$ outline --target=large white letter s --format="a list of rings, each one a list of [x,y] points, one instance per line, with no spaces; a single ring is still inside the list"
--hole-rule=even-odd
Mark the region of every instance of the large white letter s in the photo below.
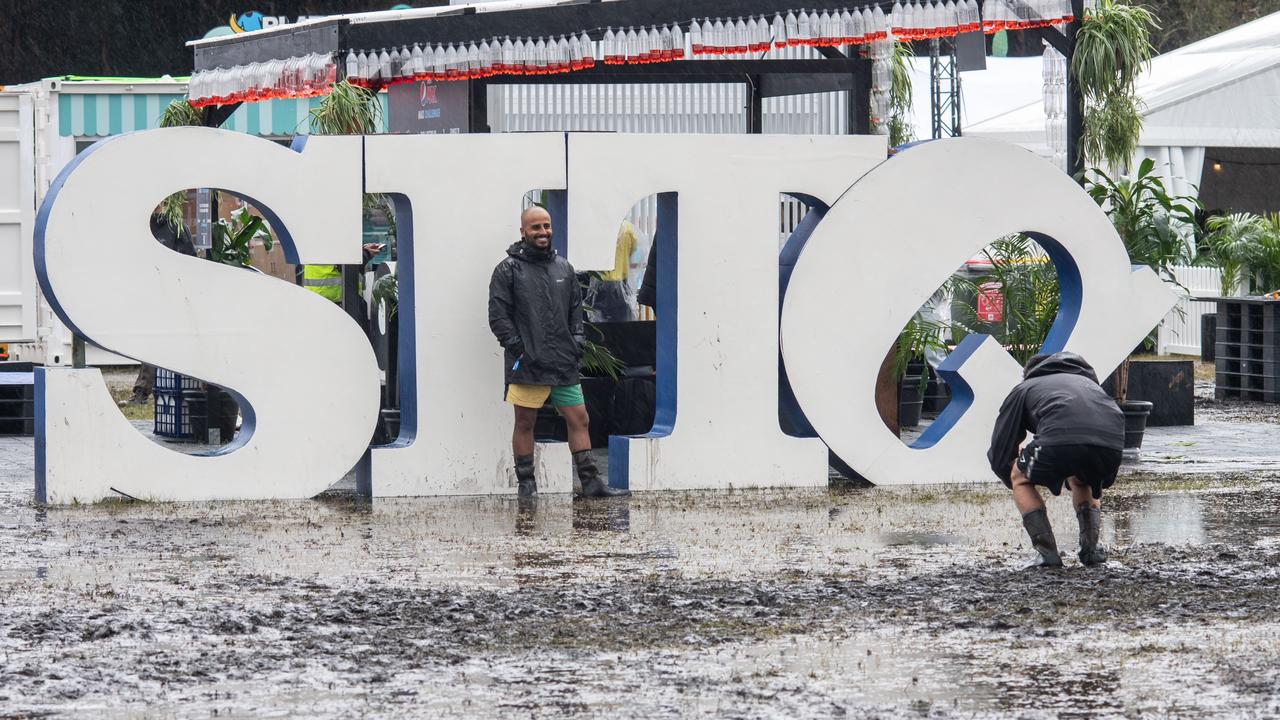
[[[239,397],[245,426],[235,442],[208,457],[183,455],[155,444],[134,430],[115,408],[96,370],[44,369],[37,377],[37,500],[52,503],[96,501],[115,491],[134,497],[159,500],[298,498],[320,493],[354,465],[364,452],[378,414],[377,361],[364,334],[332,303],[304,290],[251,272],[173,253],[154,241],[147,226],[152,209],[169,193],[191,187],[221,188],[248,198],[267,215],[291,262],[337,264],[361,262],[362,137],[312,137],[300,153],[248,135],[202,128],[175,128],[112,137],[83,152],[57,179],[39,212],[35,241],[36,272],[44,294],[62,320],[84,338],[103,348],[226,387]]]

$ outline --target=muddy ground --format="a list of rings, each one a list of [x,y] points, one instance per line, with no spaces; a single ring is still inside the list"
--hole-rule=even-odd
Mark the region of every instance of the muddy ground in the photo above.
[[[1155,460],[1131,466],[1104,504],[1104,536],[1113,562],[1087,570],[1074,561],[1075,521],[1065,497],[1049,505],[1069,566],[1059,571],[1022,571],[1031,553],[1007,494],[1000,486],[643,495],[629,500],[578,502],[554,495],[527,507],[510,498],[414,499],[367,502],[339,493],[311,501],[39,508],[30,502],[33,470],[31,439],[0,439],[0,717],[1222,717],[1280,716],[1280,472],[1196,455],[1195,472],[1177,472],[1177,454],[1196,450],[1178,436],[1154,434]],[[1202,408],[1218,430],[1202,426],[1196,441],[1259,435],[1266,427],[1231,423],[1231,412]],[[1239,422],[1275,421],[1266,407],[1241,411]]]
[[[349,498],[259,504],[163,505],[132,504],[43,510],[31,507],[25,479],[7,473],[0,508],[0,542],[6,557],[0,579],[0,707],[4,716],[73,715],[103,717],[236,716],[670,717],[695,715],[737,717],[1096,717],[1100,716],[1263,717],[1280,713],[1280,487],[1275,478],[1130,478],[1108,498],[1105,532],[1114,560],[1103,569],[1019,570],[1029,552],[1006,499],[993,488],[682,494],[587,503],[545,497],[532,510],[505,499],[359,501]],[[1075,548],[1067,503],[1050,504],[1064,548]]]

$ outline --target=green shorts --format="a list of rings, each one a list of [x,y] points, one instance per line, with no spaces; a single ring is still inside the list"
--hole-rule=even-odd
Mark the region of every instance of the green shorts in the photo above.
[[[512,384],[507,386],[506,402],[518,406],[535,409],[540,408],[549,401],[554,407],[571,407],[586,404],[580,384],[551,387],[544,385]]]

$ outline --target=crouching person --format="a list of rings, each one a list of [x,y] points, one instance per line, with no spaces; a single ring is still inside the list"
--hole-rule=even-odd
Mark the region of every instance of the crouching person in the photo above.
[[[1114,483],[1121,460],[1124,443],[1124,415],[1112,398],[1101,388],[1094,370],[1081,356],[1067,352],[1032,356],[1024,368],[1024,381],[1013,389],[1000,408],[988,454],[992,470],[1012,491],[1013,498],[1039,559],[1031,566],[1060,567],[1062,562],[1043,500],[1034,486],[1042,486],[1059,496],[1064,482],[1069,486],[1079,525],[1079,560],[1086,566],[1106,562],[1106,550],[1099,544],[1101,491]],[[1035,435],[1033,441],[1019,449],[1027,431]]]

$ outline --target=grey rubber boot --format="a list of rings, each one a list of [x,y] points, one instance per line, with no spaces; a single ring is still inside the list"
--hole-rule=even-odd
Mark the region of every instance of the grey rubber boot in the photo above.
[[[1101,514],[1099,508],[1087,507],[1076,512],[1079,525],[1079,538],[1080,548],[1078,554],[1081,563],[1087,566],[1094,566],[1107,562],[1107,552],[1099,543],[1101,524]]]
[[[518,484],[518,489],[517,493],[519,497],[534,497],[537,493],[537,487],[535,478],[534,461],[533,454],[515,457],[515,472]]]
[[[1045,508],[1041,508],[1023,515],[1023,521],[1024,527],[1030,537],[1034,548],[1039,554],[1039,560],[1031,564],[1028,568],[1039,567],[1061,567],[1063,563],[1057,547],[1055,538]]]
[[[587,497],[615,497],[628,496],[632,493],[628,490],[609,487],[599,476],[598,469],[590,455],[590,451],[581,451],[573,454],[574,462],[582,488],[582,496]]]

